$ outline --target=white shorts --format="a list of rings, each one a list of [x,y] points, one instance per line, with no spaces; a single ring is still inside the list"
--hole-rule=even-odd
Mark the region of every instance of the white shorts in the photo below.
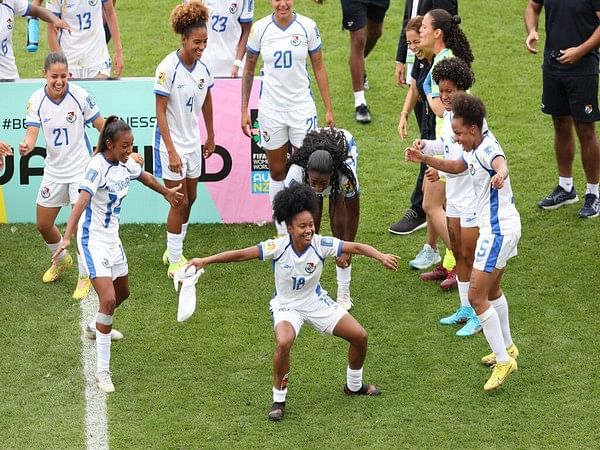
[[[278,111],[265,107],[259,108],[258,115],[260,137],[260,141],[259,145],[266,150],[275,150],[280,148],[289,141],[294,147],[299,148],[301,145],[305,136],[308,132],[317,128],[317,112],[314,103],[307,107],[303,107],[293,111]]]
[[[184,154],[178,153],[183,166],[181,174],[173,172],[169,169],[169,162],[168,153],[160,151],[154,153],[155,157],[154,162],[154,175],[160,178],[172,181],[179,181],[188,178],[192,179],[200,177],[201,173],[202,173],[203,161],[202,151],[200,150]],[[156,157],[158,153],[158,158]]]
[[[110,59],[109,59],[103,63],[89,67],[69,66],[69,71],[73,79],[85,79],[96,78],[97,74],[101,74],[106,77],[110,77],[111,73],[111,69],[112,63]]]
[[[288,321],[294,328],[296,337],[297,337],[303,324],[307,322],[314,328],[319,331],[325,333],[332,334],[335,327],[339,321],[347,312],[342,308],[327,295],[323,294],[311,306],[311,310],[303,310],[295,308],[281,307],[279,301],[275,298],[270,301],[270,310],[272,314],[274,329],[281,321]]]
[[[505,235],[498,235],[490,234],[480,235],[478,239],[475,251],[475,256],[473,268],[484,272],[490,273],[497,269],[503,269],[510,258],[517,255],[517,246],[521,232]]]
[[[61,207],[75,204],[79,195],[78,190],[79,186],[79,182],[61,183],[49,181],[43,176],[38,193],[36,203],[41,206],[50,208],[57,207]]]
[[[461,228],[468,228],[477,227],[476,214],[474,211],[470,211],[463,208],[458,207],[452,203],[446,200],[446,216],[450,218],[460,218],[460,224]]]
[[[80,254],[84,255],[85,262],[91,278],[104,277],[109,277],[113,280],[128,275],[128,265],[126,256],[120,242],[116,246],[108,247],[104,244],[82,243],[78,233],[78,246]]]

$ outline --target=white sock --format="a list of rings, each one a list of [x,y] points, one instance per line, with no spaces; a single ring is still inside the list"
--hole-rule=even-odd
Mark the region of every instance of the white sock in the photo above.
[[[282,403],[286,401],[287,389],[286,387],[284,390],[279,390],[274,387],[273,388],[273,401],[276,402]]]
[[[110,358],[111,336],[110,332],[106,334],[99,332],[101,331],[96,330],[97,361],[97,372],[109,371],[110,365]]]
[[[492,351],[496,357],[496,361],[500,363],[508,363],[509,358],[502,334],[499,318],[495,308],[489,307],[482,315],[477,315],[487,341]]]
[[[593,184],[587,183],[586,194],[590,193],[596,195],[594,196],[599,197],[599,184]]]
[[[354,92],[355,106],[356,107],[362,104],[366,105],[367,104],[365,96],[364,90],[360,90],[362,91],[358,91]]]
[[[167,232],[167,245],[169,261],[171,263],[175,263],[179,262],[182,254],[183,246],[183,241],[182,234],[178,234],[172,233]]]
[[[573,178],[571,177],[560,177],[559,175],[559,186],[560,186],[567,192],[571,192],[573,188]]]
[[[46,243],[47,247],[48,247],[52,255],[54,254],[59,247],[62,242],[62,235],[61,238],[57,243],[53,244]],[[58,261],[63,260],[66,256],[66,250],[64,250],[59,254]]]
[[[337,291],[337,295],[345,294],[349,294],[350,290],[351,270],[352,266],[350,265],[346,268],[341,268],[336,265],[337,281],[338,288]]]
[[[96,325],[97,321],[98,311],[94,314],[92,321],[88,325],[91,330],[96,331]]]
[[[89,274],[87,266],[85,261],[85,257],[77,252],[77,256],[79,275],[81,277],[89,277]]]
[[[181,230],[182,242],[182,246],[187,234],[187,230],[188,228],[189,222],[185,222],[187,223],[182,224]]]
[[[491,305],[494,307],[499,318],[500,324],[505,346],[505,348],[509,348],[513,343],[510,330],[509,317],[509,311],[508,304],[506,298],[503,293],[500,297],[494,300],[490,300]]]
[[[469,281],[465,282],[457,281],[460,301],[461,307],[469,307],[470,305],[468,298],[468,294],[470,283]]]
[[[347,385],[349,389],[353,392],[359,391],[362,386],[362,382],[363,368],[357,370],[351,369],[348,365],[347,370]]]
[[[284,189],[284,181],[279,181],[273,180],[269,175],[269,196],[271,204],[273,204],[274,199],[277,194]],[[275,224],[278,236],[283,236],[287,235],[287,227],[285,222],[279,222],[275,221]]]

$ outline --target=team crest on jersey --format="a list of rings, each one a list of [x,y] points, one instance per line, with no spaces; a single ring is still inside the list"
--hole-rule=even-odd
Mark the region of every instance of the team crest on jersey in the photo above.
[[[12,30],[13,26],[12,19],[10,18],[8,18],[7,23],[7,28],[8,30]]]
[[[293,35],[290,42],[293,46],[297,46],[300,45],[301,41],[301,36],[299,35]]]
[[[232,2],[229,7],[229,11],[231,14],[235,14],[237,12],[238,8],[238,4],[236,2]]]
[[[203,78],[199,79],[198,83],[198,87],[199,89],[203,89],[203,88],[205,84],[205,80],[206,79]]]
[[[269,134],[265,129],[262,133],[262,137],[265,142],[269,142],[270,140],[270,136]]]
[[[316,267],[316,264],[312,262],[308,262],[305,267],[305,272],[309,274],[311,274],[315,271]]]
[[[98,3],[98,0],[88,0],[89,5],[93,7],[97,5],[96,4]]]
[[[76,121],[76,117],[75,112],[71,111],[72,112],[68,112],[66,117],[66,121],[71,124],[75,122]]]
[[[158,76],[158,84],[163,85],[165,84],[166,78],[166,73],[164,72],[160,72]]]
[[[584,111],[587,115],[591,114],[593,110],[593,108],[591,104],[589,104],[585,106]]]
[[[50,191],[49,187],[45,186],[41,189],[41,190],[40,194],[42,198],[46,199],[50,197]]]
[[[107,258],[104,258],[102,261],[102,265],[106,268],[110,268],[110,264]]]
[[[475,175],[475,168],[473,164],[469,164],[469,168],[468,168],[470,176],[471,175]]]

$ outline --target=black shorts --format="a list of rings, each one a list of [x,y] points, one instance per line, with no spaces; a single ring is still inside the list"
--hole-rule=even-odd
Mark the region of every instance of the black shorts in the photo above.
[[[598,96],[599,80],[598,75],[570,76],[558,76],[549,74],[544,71],[543,76],[542,111],[545,113],[554,116],[571,116],[574,121],[583,122],[594,122],[600,120],[600,112],[598,108]]]
[[[390,0],[341,0],[342,10],[343,15],[342,22],[342,28],[351,31],[356,31],[366,26],[367,24],[367,19],[378,23],[382,23],[386,12],[389,7]]]

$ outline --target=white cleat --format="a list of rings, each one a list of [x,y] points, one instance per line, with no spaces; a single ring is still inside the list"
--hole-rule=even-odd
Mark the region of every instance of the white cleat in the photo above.
[[[100,371],[102,372],[97,372],[95,377],[97,382],[98,388],[102,391],[106,393],[111,393],[115,391],[115,388],[111,378],[111,371]]]
[[[94,340],[96,339],[96,329],[91,328],[88,324],[83,332],[85,337],[89,339]],[[124,335],[120,332],[117,330],[113,328],[111,331],[111,341],[119,341],[123,339]]]
[[[347,311],[348,311],[352,308],[353,304],[353,302],[351,297],[349,293],[346,293],[338,295],[337,300],[338,305]]]

